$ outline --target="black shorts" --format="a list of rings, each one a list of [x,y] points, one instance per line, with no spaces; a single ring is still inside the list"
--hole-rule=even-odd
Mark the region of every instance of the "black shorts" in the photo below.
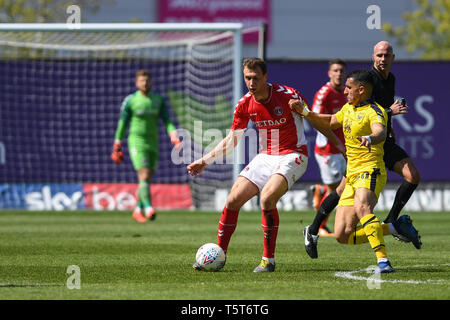
[[[391,142],[393,143],[385,143],[384,148],[384,157],[383,159],[385,163],[386,168],[393,172],[395,163],[406,158],[409,158],[409,156],[405,150],[396,144],[397,143]]]

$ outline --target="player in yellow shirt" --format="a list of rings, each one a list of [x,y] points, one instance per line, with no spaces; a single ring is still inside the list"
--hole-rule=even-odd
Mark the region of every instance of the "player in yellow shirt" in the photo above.
[[[297,100],[290,100],[291,108],[304,116],[310,122],[316,126],[333,129],[342,127],[345,138],[347,161],[346,185],[339,202],[335,220],[334,230],[337,241],[344,244],[357,244],[369,242],[377,257],[378,269],[374,272],[383,273],[395,272],[387,257],[384,239],[384,231],[379,219],[372,213],[378,200],[379,195],[386,183],[387,175],[383,158],[384,153],[383,146],[386,136],[387,115],[385,110],[378,104],[370,99],[373,87],[373,80],[369,72],[365,70],[355,70],[349,74],[345,86],[344,93],[347,97],[347,102],[340,111],[333,115],[319,114],[312,112]],[[357,235],[355,230],[362,230],[364,236],[354,240],[351,235]],[[362,226],[357,229],[358,221]]]
[[[385,138],[385,131],[387,120],[387,115],[384,109],[376,102],[364,100],[355,106],[348,103],[344,105],[342,109],[335,114],[337,122],[342,125],[345,138],[345,142],[347,159],[347,168],[346,181],[351,187],[345,188],[339,202],[339,206],[353,206],[354,202],[355,190],[361,188],[368,189],[374,192],[377,198],[385,185],[387,176],[383,159],[384,151],[383,146]],[[351,79],[351,84],[354,88],[354,80]]]

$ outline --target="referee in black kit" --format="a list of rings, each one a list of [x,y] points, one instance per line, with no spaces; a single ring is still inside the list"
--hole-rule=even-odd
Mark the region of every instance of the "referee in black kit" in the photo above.
[[[392,108],[399,108],[402,113],[406,112],[406,105],[403,110],[401,105],[398,101],[394,101],[395,91],[395,77],[390,71],[391,65],[395,57],[391,44],[385,41],[381,41],[375,45],[372,57],[374,64],[371,72],[375,81],[372,97],[377,103],[384,107],[388,114],[387,131],[387,137],[384,146],[384,161],[387,168],[402,176],[404,180],[397,191],[393,205],[388,215],[384,221],[386,223],[395,221],[403,208],[420,182],[420,173],[407,153],[399,146],[395,143],[395,134],[393,130],[391,121],[392,115]]]

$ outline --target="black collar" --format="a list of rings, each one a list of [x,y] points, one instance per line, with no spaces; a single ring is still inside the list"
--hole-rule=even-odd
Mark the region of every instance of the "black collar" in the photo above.
[[[383,81],[387,81],[391,76],[391,75],[393,73],[389,72],[387,78],[384,78],[382,74],[373,66],[372,65],[372,69],[375,74],[379,79]]]
[[[356,108],[359,107],[365,106],[365,105],[373,103],[372,99],[370,98],[368,99],[367,99],[361,102],[357,105],[355,106]]]

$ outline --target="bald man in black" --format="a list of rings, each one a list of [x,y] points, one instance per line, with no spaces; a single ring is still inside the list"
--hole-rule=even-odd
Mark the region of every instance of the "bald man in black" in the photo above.
[[[395,143],[395,135],[392,127],[391,118],[393,109],[402,107],[398,101],[394,101],[395,91],[395,77],[390,71],[391,65],[395,57],[392,46],[387,41],[381,41],[375,45],[372,57],[374,63],[373,68],[369,71],[372,73],[375,83],[372,98],[387,110],[388,115],[387,136],[384,146],[384,159],[386,167],[402,176],[404,180],[397,191],[394,203],[388,215],[384,221],[386,223],[395,221],[403,208],[420,182],[420,174],[409,155],[399,146]]]

